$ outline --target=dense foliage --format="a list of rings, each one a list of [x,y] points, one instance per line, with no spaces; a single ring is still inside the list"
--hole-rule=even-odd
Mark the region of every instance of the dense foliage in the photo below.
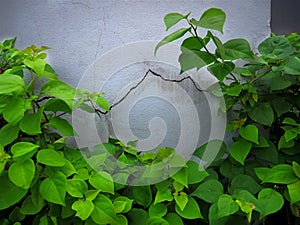
[[[7,40],[0,44],[0,225],[18,224],[49,225],[92,225],[96,224],[125,225],[173,225],[194,224],[227,225],[255,224],[262,222],[266,224],[276,224],[276,220],[281,220],[281,224],[299,224],[300,210],[300,150],[299,146],[300,122],[299,112],[300,106],[299,90],[300,72],[300,38],[296,33],[289,36],[273,36],[263,41],[258,47],[258,53],[254,53],[246,39],[234,39],[223,43],[214,33],[223,31],[226,15],[222,10],[213,8],[204,12],[199,20],[176,13],[171,13],[165,16],[164,20],[167,30],[184,19],[188,25],[170,34],[157,45],[155,51],[165,44],[190,34],[182,43],[180,59],[181,74],[193,68],[199,69],[205,66],[219,81],[207,90],[223,99],[219,112],[232,113],[233,120],[228,123],[228,131],[235,131],[232,145],[228,147],[220,140],[211,141],[211,146],[221,147],[219,153],[210,167],[205,170],[193,161],[186,162],[170,148],[161,148],[155,153],[147,153],[141,154],[136,150],[134,142],[125,144],[115,139],[95,147],[94,151],[81,152],[66,145],[66,138],[74,135],[73,129],[64,116],[79,108],[94,114],[98,107],[109,111],[109,104],[101,93],[91,93],[85,90],[76,90],[60,80],[55,72],[45,60],[47,47],[31,46],[23,50],[14,49],[15,39]],[[168,165],[170,178],[154,185],[142,186],[123,185],[113,181],[122,179],[122,183],[141,178],[133,175],[132,168],[125,165],[160,165],[161,161]],[[164,170],[158,166],[142,172],[142,178],[164,176]],[[194,156],[201,158],[207,146],[203,145],[195,151]],[[207,29],[206,37],[199,37],[197,29]],[[123,163],[117,169],[113,164],[113,158]],[[244,67],[237,66],[236,60],[243,60]],[[42,88],[36,88],[37,81]]]

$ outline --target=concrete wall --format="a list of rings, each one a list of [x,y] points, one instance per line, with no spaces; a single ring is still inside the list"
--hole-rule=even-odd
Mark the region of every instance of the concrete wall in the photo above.
[[[49,46],[53,49],[48,51],[49,62],[55,69],[62,79],[72,85],[105,91],[108,98],[112,103],[123,96],[126,92],[141,79],[148,69],[152,69],[164,76],[174,79],[181,79],[178,75],[178,66],[176,62],[178,46],[173,46],[168,53],[167,47],[162,47],[158,54],[158,58],[153,57],[153,41],[157,42],[166,35],[163,19],[165,14],[176,11],[184,14],[191,12],[194,17],[198,19],[202,12],[211,7],[221,8],[227,13],[227,19],[223,35],[220,39],[244,38],[250,41],[254,49],[260,41],[270,34],[270,0],[244,0],[238,1],[226,0],[83,0],[1,0],[0,9],[0,40],[17,36],[17,47],[22,48],[32,44]],[[100,136],[106,136],[109,132],[124,141],[137,138],[143,144],[139,145],[142,150],[148,150],[160,146],[170,146],[178,149],[182,152],[192,151],[195,147],[211,138],[222,137],[223,133],[224,117],[217,119],[213,107],[218,107],[218,101],[197,91],[191,81],[187,80],[180,84],[165,82],[154,76],[150,76],[145,83],[130,96],[102,121],[95,121],[87,116],[80,116],[85,128],[81,140],[87,140],[82,145],[93,142],[96,137],[94,129],[101,130]],[[212,78],[202,69],[197,75],[193,75],[198,85],[203,87],[209,83]],[[104,70],[114,74],[106,75],[101,75]],[[115,71],[109,69],[117,66],[123,67]],[[147,60],[156,61],[160,57],[159,62],[143,62]],[[221,134],[211,135],[219,130]],[[88,124],[92,124],[93,129],[90,129]]]

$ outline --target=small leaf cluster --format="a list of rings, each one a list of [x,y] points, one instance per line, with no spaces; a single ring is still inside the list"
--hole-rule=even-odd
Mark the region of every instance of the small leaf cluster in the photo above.
[[[230,39],[223,43],[216,33],[223,33],[226,16],[222,10],[215,8],[210,8],[202,14],[199,20],[190,17],[190,13],[184,16],[178,13],[167,14],[164,19],[167,31],[181,21],[185,21],[188,25],[168,35],[156,45],[155,54],[159,48],[188,34],[181,43],[181,53],[178,59],[181,67],[181,73],[185,73],[191,70],[207,69],[216,80],[216,83],[208,87],[207,92],[220,98],[219,114],[226,113],[230,118],[227,127],[227,132],[233,132],[233,142],[226,150],[221,160],[213,163],[211,167],[219,176],[215,181],[214,189],[200,189],[199,197],[210,191],[222,193],[216,199],[208,201],[212,204],[209,209],[209,225],[234,224],[250,224],[282,216],[276,217],[276,213],[285,215],[283,223],[291,221],[299,222],[300,198],[299,173],[300,153],[299,149],[300,139],[300,106],[299,102],[300,72],[300,37],[297,33],[293,33],[288,36],[277,36],[273,34],[261,42],[257,48],[258,52],[254,52],[246,39]],[[201,157],[204,151],[202,147],[196,150],[195,154]],[[206,35],[202,37],[198,34],[200,29],[202,34],[206,29]],[[238,220],[242,215],[247,221]]]

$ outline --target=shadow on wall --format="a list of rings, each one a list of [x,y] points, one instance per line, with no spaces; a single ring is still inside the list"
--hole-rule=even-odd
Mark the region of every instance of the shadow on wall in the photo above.
[[[300,33],[300,12],[299,14],[300,6],[300,1],[298,0],[284,0],[286,1],[278,0],[272,0],[271,5],[272,3],[271,20],[271,26],[272,32],[278,35],[283,34],[283,35],[287,35],[292,32],[296,32]]]

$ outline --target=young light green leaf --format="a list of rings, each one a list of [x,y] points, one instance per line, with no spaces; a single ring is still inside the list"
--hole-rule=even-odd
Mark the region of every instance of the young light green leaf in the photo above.
[[[128,198],[124,196],[120,196],[115,199],[114,198],[113,205],[115,209],[116,213],[125,213],[129,212],[132,208],[132,206],[133,200]]]
[[[188,202],[189,201],[188,196],[183,194],[184,195],[176,195],[175,194],[174,199],[176,203],[176,207],[177,205],[182,212],[185,208]]]
[[[46,200],[51,203],[53,203],[65,206],[66,185],[67,181],[65,175],[61,172],[57,172],[51,177],[47,178],[41,182],[39,189],[41,196]]]
[[[242,127],[239,131],[240,135],[246,140],[253,142],[257,144],[259,144],[258,139],[258,128],[254,125],[250,125],[252,124],[248,125],[244,127]]]
[[[177,204],[175,207],[175,211],[182,217],[186,219],[202,219],[203,217],[200,211],[199,205],[193,197],[188,197],[188,202],[185,207],[184,210],[181,210]]]
[[[293,162],[292,165],[293,165],[293,169],[297,177],[300,178],[300,166],[297,162]]]
[[[293,204],[300,201],[300,180],[297,181],[297,182],[287,185],[289,195],[291,204]]]
[[[103,109],[107,111],[111,110],[110,109],[110,104],[108,100],[102,96],[98,96],[96,100],[96,104],[99,106]]]
[[[52,149],[45,149],[38,151],[37,156],[37,160],[38,162],[49,166],[60,167],[64,166],[66,164],[66,160],[63,155]]]
[[[94,204],[94,209],[92,213],[91,212],[91,216],[94,222],[98,224],[109,224],[116,223],[117,217],[113,204],[109,198],[104,195],[100,194],[99,194],[93,202]]]
[[[200,19],[196,24],[196,25],[201,27],[204,28],[216,30],[222,33],[223,33],[223,27],[226,19],[226,15],[225,12],[220,9],[216,8],[210,8],[203,13]]]
[[[74,132],[73,128],[69,123],[68,121],[62,118],[57,116],[58,117],[55,117],[51,118],[48,124],[62,133],[63,135],[68,136],[74,136]]]
[[[20,212],[25,215],[34,215],[38,213],[44,206],[44,201],[39,192],[38,187],[37,185],[32,188],[31,189],[31,195],[30,195],[23,201],[22,206],[20,209]]]
[[[9,178],[13,183],[19,187],[26,189],[29,189],[30,186],[35,174],[35,165],[33,161],[34,160],[28,159],[25,160],[13,163],[9,168],[8,173]]]
[[[95,188],[103,192],[105,192],[109,193],[114,194],[114,185],[113,180],[111,176],[111,175],[106,172],[102,171],[99,171],[99,172],[92,174],[92,175],[89,179],[89,183]]]
[[[166,32],[170,28],[176,24],[180,21],[186,18],[189,14],[187,16],[183,16],[183,15],[179,13],[173,12],[174,13],[170,13],[166,15],[165,14],[164,21],[166,28]]]
[[[77,212],[76,213],[75,216],[79,217],[81,220],[85,220],[90,216],[94,209],[94,205],[92,201],[90,200],[84,200],[80,199],[76,201],[72,204],[72,209]]]
[[[25,84],[23,79],[19,76],[11,74],[4,74],[0,76],[0,94],[21,93],[20,94],[24,92],[25,90]]]
[[[82,180],[76,179],[70,179],[72,180],[67,180],[66,191],[67,189],[68,195],[69,193],[72,197],[83,198],[84,194],[88,191],[88,188],[87,183]]]
[[[167,209],[166,205],[159,203],[157,204],[152,204],[149,208],[149,216],[152,217],[161,217],[161,218],[166,215],[167,211]]]
[[[240,139],[232,144],[230,148],[230,155],[237,161],[243,165],[244,165],[244,162],[250,151],[252,147],[252,144],[249,142],[243,139]]]
[[[24,118],[20,121],[20,125],[19,126],[22,131],[30,135],[34,135],[42,133],[41,128],[41,122],[42,118],[43,108],[41,107],[38,111],[37,113],[31,113],[25,114]]]
[[[37,74],[39,78],[43,76],[45,69],[46,64],[45,60],[38,58],[37,58],[33,60],[26,59],[23,61],[25,65],[31,69]]]
[[[29,142],[18,142],[12,146],[11,150],[14,161],[21,161],[30,158],[34,155],[36,151],[39,147],[39,145],[36,145]]]
[[[157,50],[162,46],[173,41],[178,39],[186,34],[190,29],[191,28],[181,28],[176,31],[172,33],[164,38],[156,45],[155,49],[154,54],[156,54]]]
[[[7,124],[0,129],[0,145],[5,146],[11,143],[16,139],[17,139],[19,132],[19,128],[18,124],[15,125]]]

